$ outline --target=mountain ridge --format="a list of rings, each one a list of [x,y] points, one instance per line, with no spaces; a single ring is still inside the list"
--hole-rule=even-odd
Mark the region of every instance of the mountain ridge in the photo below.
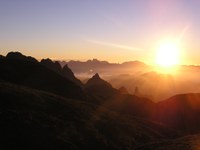
[[[31,57],[27,57],[18,52],[12,52],[8,54],[9,58],[5,57],[4,59],[0,59],[0,68],[1,70],[0,79],[18,84],[23,84],[21,85],[27,86],[38,89],[48,91],[65,96],[81,98],[81,99],[84,98],[82,89],[72,81],[60,75],[51,69],[42,65],[42,64]]]
[[[200,133],[200,93],[190,93],[175,95],[158,103],[154,103],[149,99],[126,93],[126,89],[122,89],[122,93],[120,90],[113,88],[111,84],[100,77],[99,73],[94,74],[82,88],[74,82],[68,79],[61,74],[62,68],[58,62],[54,62],[49,59],[45,59],[40,62],[29,56],[25,56],[20,53],[13,52],[7,56],[0,59],[0,68],[1,72],[0,77],[0,115],[2,120],[0,126],[3,131],[1,137],[5,145],[14,148],[19,147],[22,142],[24,147],[31,146],[35,149],[39,147],[45,149],[112,149],[137,149],[139,150],[156,149],[160,150],[164,148],[168,150],[179,148],[182,149],[192,149],[192,143],[199,143],[196,139],[200,137],[197,133]],[[71,73],[75,77],[69,67],[66,65],[66,71]],[[150,78],[156,75],[150,73]],[[191,134],[197,134],[195,135],[187,136]]]
[[[129,68],[135,68],[135,69],[140,67],[147,68],[149,67],[145,63],[138,61],[131,61],[120,63],[110,63],[107,61],[101,61],[97,59],[91,59],[93,60],[81,61],[74,61],[72,60],[67,62],[65,61],[59,61],[62,67],[63,66],[66,64],[70,67],[75,74],[84,73],[93,74],[97,72],[100,73],[104,73],[104,69],[105,70],[108,72],[112,69],[113,71],[117,71],[121,70],[125,71],[126,70],[132,70]]]

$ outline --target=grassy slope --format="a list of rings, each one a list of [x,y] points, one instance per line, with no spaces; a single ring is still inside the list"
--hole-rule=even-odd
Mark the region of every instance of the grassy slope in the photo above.
[[[163,140],[155,142],[150,143],[140,146],[137,147],[136,150],[199,150],[200,146],[200,135],[198,134],[196,135],[191,135],[179,138],[172,140]]]
[[[53,94],[7,83],[1,82],[0,85],[0,107],[1,131],[0,138],[3,139],[3,146],[9,148],[44,149],[100,149],[133,149],[140,145],[157,141],[161,139],[167,139],[166,129],[164,127],[149,121],[127,116],[124,116],[112,111],[110,111],[103,107],[82,101],[64,98]]]

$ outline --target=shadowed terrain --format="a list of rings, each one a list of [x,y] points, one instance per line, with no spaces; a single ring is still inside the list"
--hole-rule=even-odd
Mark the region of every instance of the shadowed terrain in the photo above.
[[[39,62],[34,58],[25,56],[17,52],[11,52],[5,57],[0,57],[0,118],[1,122],[0,126],[1,132],[2,146],[6,149],[65,149],[97,149],[140,150],[171,150],[175,149],[186,150],[195,150],[199,148],[200,116],[200,94],[196,93],[191,93],[176,95],[166,100],[156,103],[147,98],[143,98],[138,96],[129,94],[124,86],[118,90],[112,87],[111,84],[101,78],[98,73],[89,79],[85,85],[78,80],[68,66],[61,67],[58,63],[48,59]]]
[[[49,69],[33,58],[29,57],[27,57],[19,53],[15,53],[11,52],[6,57],[2,59],[0,59],[0,71],[1,69],[0,79],[18,84],[19,84],[46,91],[56,93],[56,94],[68,97],[78,98],[82,99],[84,97],[81,88],[72,81],[66,77],[64,77],[60,75],[51,69]]]
[[[4,83],[0,82],[0,93],[1,99],[0,104],[1,132],[2,130],[1,138],[3,141],[4,148],[20,148],[33,149],[37,148],[52,149],[97,149],[133,149],[139,145],[145,143],[156,141],[162,138],[167,138],[173,135],[168,133],[166,127],[153,122],[117,113],[90,103],[61,97],[53,94],[19,86],[8,83]]]
[[[157,118],[156,119],[160,121],[177,130],[180,130],[186,133],[195,133],[200,131],[200,94],[198,93],[189,93],[187,94],[183,94],[174,96],[166,100],[162,101],[157,104],[157,109],[156,114]]]

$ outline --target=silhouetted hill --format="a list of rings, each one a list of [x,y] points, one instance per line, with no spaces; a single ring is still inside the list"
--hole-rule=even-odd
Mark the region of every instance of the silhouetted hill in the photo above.
[[[85,90],[87,94],[92,95],[99,96],[103,98],[107,98],[119,92],[117,91],[119,90],[114,89],[109,83],[100,78],[99,74],[97,72],[93,77],[88,80],[84,87],[84,91]]]
[[[50,69],[51,69],[56,72],[60,74],[61,74],[62,70],[62,68],[58,62],[56,61],[57,62],[53,62],[51,59],[47,58],[48,59],[43,59],[41,60],[41,64],[42,64]]]
[[[123,114],[127,114],[139,117],[150,118],[151,120],[151,114],[155,112],[156,104],[150,100],[146,98],[136,97],[138,96],[122,93],[120,91],[114,88],[107,82],[100,78],[100,76],[96,73],[92,78],[88,80],[88,81],[85,85],[85,90],[88,96],[88,100],[92,102],[96,102],[98,104],[102,105],[107,108],[111,110],[114,110]]]
[[[30,56],[25,56],[23,55],[19,52],[10,52],[6,55],[6,59],[16,60],[21,61],[25,61],[38,62],[36,59]]]
[[[175,134],[171,132],[165,127],[155,123],[135,117],[125,116],[109,110],[103,107],[100,110],[98,105],[95,105],[82,101],[64,98],[53,94],[7,83],[0,82],[0,115],[1,122],[0,126],[1,130],[0,138],[4,149],[48,149],[52,150],[67,149],[95,149],[99,150],[106,149],[110,150],[111,149],[135,149],[137,146],[155,142],[162,139],[168,139]]]
[[[148,66],[144,63],[140,61],[127,61],[129,62],[125,62],[121,64],[123,67],[144,67]]]
[[[186,133],[195,133],[200,131],[200,94],[198,93],[189,93],[187,94],[182,94],[174,96],[166,100],[162,101],[157,104],[157,113],[156,115],[158,120],[173,128],[180,130],[181,130]]]
[[[1,59],[0,62],[0,71],[1,69],[0,79],[3,80],[23,85],[42,90],[51,92],[67,97],[80,98],[84,98],[83,93],[80,87],[71,81],[42,65],[33,58],[29,57],[27,57],[19,53],[16,53],[12,52],[7,55],[5,59]]]
[[[122,88],[118,90],[112,87],[111,84],[101,78],[97,73],[87,81],[83,88],[74,83],[76,79],[73,73],[66,65],[62,68],[58,62],[54,62],[49,59],[44,59],[40,62],[29,56],[25,56],[18,52],[11,52],[5,57],[0,57],[0,118],[1,122],[0,125],[1,131],[0,138],[2,139],[3,147],[10,149],[89,149],[127,149],[145,150],[156,149],[158,150],[165,149],[169,150],[174,149],[198,149],[199,135],[187,136],[190,134],[195,134],[200,132],[200,93],[190,93],[177,95],[158,103],[155,103],[148,99],[133,95],[128,94],[126,89]],[[149,72],[141,76],[142,80],[137,82],[141,84],[147,81],[151,81],[157,89],[161,89],[166,81],[173,81],[172,77],[168,75],[158,74],[154,72]],[[140,92],[141,87],[135,89],[136,93]],[[92,63],[99,63],[98,60],[92,60]],[[182,135],[186,136],[181,138],[172,139]],[[125,66],[134,65],[131,63],[126,63]],[[105,61],[104,65],[109,65]],[[133,62],[139,65],[138,62]]]
[[[69,66],[68,68],[67,64],[63,67],[62,72],[63,76],[67,77],[69,79],[74,82],[78,85],[82,87],[83,85],[81,81],[75,77],[73,72],[72,72],[70,68],[69,70]]]
[[[55,61],[54,63],[52,60],[48,59],[43,59],[41,60],[41,64],[42,64],[48,68],[63,76],[64,77],[65,77],[70,80],[77,84],[77,85],[82,86],[82,84],[80,80],[75,77],[73,71],[72,73],[71,68],[70,70],[66,64],[63,68],[62,68],[60,64],[58,63],[60,62]]]
[[[74,61],[72,60],[67,62],[63,61],[60,61],[61,65],[63,66],[66,64],[70,67],[75,74],[84,73],[90,74],[94,74],[95,72],[102,73],[100,74],[107,73],[105,74],[113,73],[111,74],[118,72],[128,72],[139,69],[143,68],[147,68],[148,66],[142,62],[136,61],[125,62],[121,64],[117,63],[110,63],[106,61],[101,61],[97,59],[91,59],[93,60],[81,61]]]
[[[100,77],[98,73],[97,73],[93,76],[91,76],[93,77],[89,79],[85,85],[86,88],[89,87],[97,85],[101,85],[106,86],[112,88],[112,87],[109,83],[102,79]]]
[[[62,63],[63,67],[66,63],[67,64],[71,66],[78,67],[82,66],[87,67],[92,67],[96,66],[97,67],[101,67],[105,65],[108,65],[110,63],[106,61],[100,61],[97,59],[91,59],[93,60],[88,60],[84,62],[85,61],[81,62],[83,61],[77,61],[71,60],[68,62],[63,61]]]
[[[153,71],[150,72],[142,73],[144,72],[138,72],[134,74],[128,74],[113,76],[107,79],[113,86],[114,87],[118,88],[124,86],[126,87],[130,94],[134,94],[140,97],[145,97],[154,101],[155,102],[162,101],[160,100],[166,99],[171,96],[175,95],[178,93],[183,93],[184,90],[180,90],[183,89],[187,89],[184,87],[188,85],[187,84],[185,80],[185,84],[181,86],[180,82],[176,80],[181,80],[176,78],[173,75],[169,74],[160,73]]]

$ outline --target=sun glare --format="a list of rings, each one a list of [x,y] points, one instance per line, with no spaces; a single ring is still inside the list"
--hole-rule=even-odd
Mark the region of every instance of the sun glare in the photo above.
[[[164,43],[160,45],[158,49],[156,58],[156,62],[159,66],[166,67],[170,67],[175,65],[179,63],[179,49],[177,44],[172,42],[167,42],[169,43]]]

